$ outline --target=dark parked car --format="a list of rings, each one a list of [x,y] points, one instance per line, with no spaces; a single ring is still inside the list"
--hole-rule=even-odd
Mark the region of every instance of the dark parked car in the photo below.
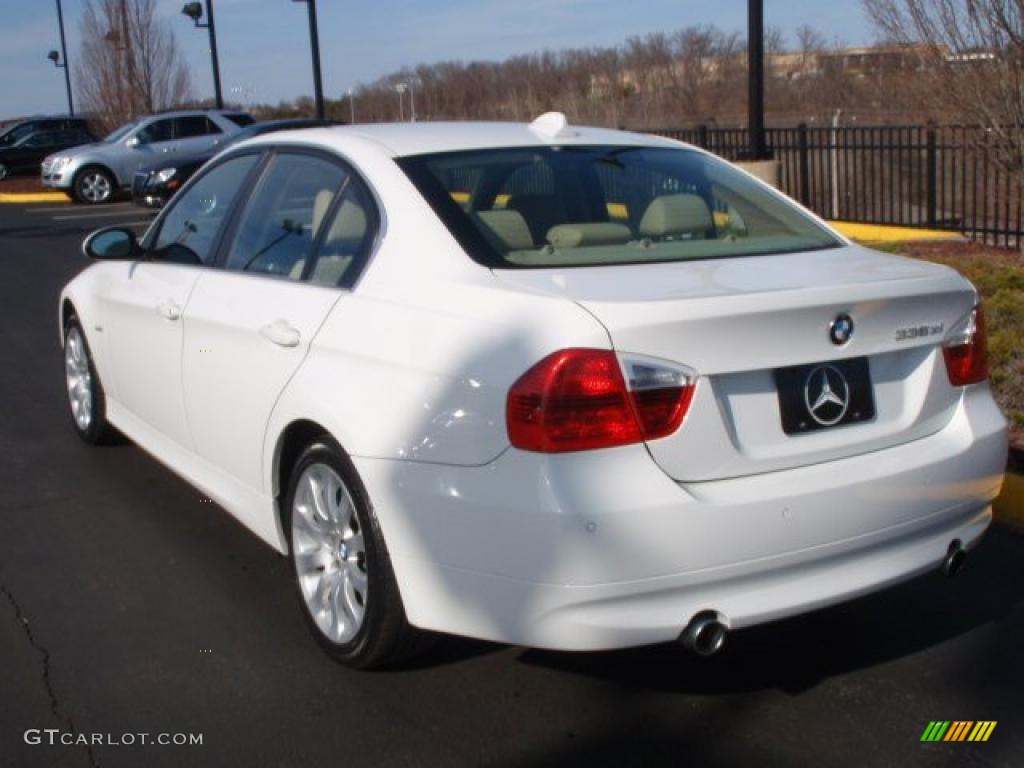
[[[23,119],[0,129],[0,148],[11,146],[33,133],[40,131],[54,131],[75,130],[90,133],[87,119],[82,118],[62,116],[41,116]]]
[[[37,130],[21,134],[19,138],[9,142],[0,142],[0,180],[14,173],[39,173],[41,164],[44,158],[53,153],[96,141],[94,137],[81,127],[55,130]]]
[[[136,172],[132,186],[133,201],[138,205],[153,208],[162,207],[179,188],[205,163],[225,148],[236,143],[262,134],[286,130],[337,125],[336,121],[301,118],[254,123],[244,128],[216,147],[202,152],[166,158],[141,168]]]

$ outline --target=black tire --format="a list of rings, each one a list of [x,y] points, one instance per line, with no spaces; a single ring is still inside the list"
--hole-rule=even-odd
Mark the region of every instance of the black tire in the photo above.
[[[292,576],[301,609],[307,624],[320,645],[334,660],[352,668],[365,669],[386,667],[408,659],[429,645],[431,636],[412,627],[407,620],[385,542],[367,493],[350,459],[337,443],[327,435],[310,444],[300,455],[290,473],[283,506],[282,520],[288,537]],[[367,588],[362,624],[348,642],[336,642],[324,633],[311,611],[301,584],[296,557],[296,541],[297,527],[292,524],[299,483],[308,469],[318,464],[327,466],[340,478],[352,502],[354,521],[362,535],[365,552],[363,562]]]
[[[88,166],[77,172],[74,178],[72,188],[73,195],[78,202],[92,205],[105,204],[112,201],[116,192],[115,183],[109,171],[101,167],[95,166]],[[101,195],[97,190],[103,189],[105,184],[106,193]]]
[[[105,393],[96,370],[85,333],[77,317],[71,314],[66,324],[64,331],[65,381],[68,392],[69,415],[76,433],[86,442],[93,445],[115,442],[117,436],[116,432],[106,419],[105,402]],[[79,419],[75,409],[69,377],[69,342],[71,338],[80,339],[82,352],[85,357],[85,364],[89,373],[87,384],[89,394],[88,419]]]

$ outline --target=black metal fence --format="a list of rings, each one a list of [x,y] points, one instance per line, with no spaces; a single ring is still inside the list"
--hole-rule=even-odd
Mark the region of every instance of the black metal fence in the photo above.
[[[996,152],[992,138],[984,129],[955,126],[807,127],[768,129],[768,146],[780,166],[780,186],[785,192],[827,219],[948,230],[990,243],[1020,248],[1023,236],[1021,175],[1006,172],[995,162]],[[682,130],[660,130],[653,133],[687,141],[731,160],[741,159],[749,147],[747,130],[700,127]]]

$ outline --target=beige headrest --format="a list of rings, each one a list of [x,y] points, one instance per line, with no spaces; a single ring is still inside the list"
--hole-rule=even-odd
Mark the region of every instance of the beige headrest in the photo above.
[[[361,241],[366,232],[367,224],[366,214],[362,206],[349,199],[345,199],[339,209],[326,239],[328,243],[341,240],[350,240]]]
[[[313,210],[311,224],[311,233],[315,236],[334,197],[334,191],[325,189],[317,193],[314,199]]]
[[[705,202],[700,196],[692,194],[674,194],[655,198],[650,204],[642,217],[639,227],[640,234],[647,237],[661,237],[681,235],[693,235],[703,237],[708,230],[713,228],[713,220],[711,212]]]
[[[478,219],[510,250],[529,250],[535,247],[531,233],[524,217],[518,211],[510,210],[491,210],[477,212]]]
[[[616,245],[629,243],[632,234],[625,224],[609,222],[595,222],[591,223],[563,224],[552,227],[548,232],[546,237],[549,243],[556,248],[570,248],[590,246]]]

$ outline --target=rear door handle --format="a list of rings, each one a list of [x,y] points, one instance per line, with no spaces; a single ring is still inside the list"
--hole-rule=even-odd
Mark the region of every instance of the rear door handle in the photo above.
[[[300,331],[291,326],[286,320],[280,319],[265,326],[260,329],[260,334],[276,345],[283,347],[292,348],[298,346],[301,339]]]
[[[178,320],[181,316],[181,307],[172,300],[168,300],[157,306],[158,313],[167,320],[174,321]]]

